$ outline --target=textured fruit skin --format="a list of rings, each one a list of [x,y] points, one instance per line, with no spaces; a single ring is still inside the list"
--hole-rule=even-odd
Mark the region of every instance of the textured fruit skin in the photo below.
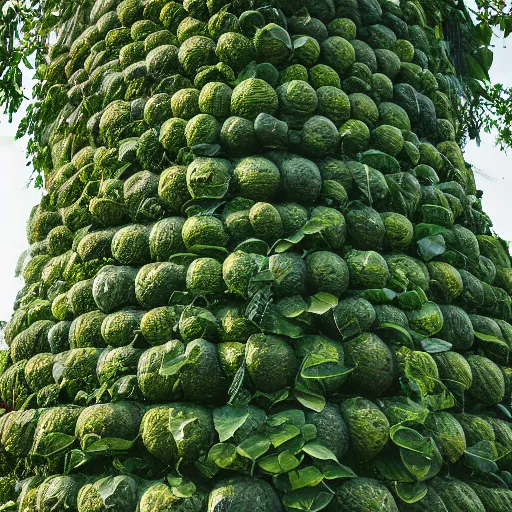
[[[492,232],[470,165],[464,161],[465,109],[452,76],[462,47],[466,61],[481,60],[473,28],[457,5],[440,11],[426,1],[346,0],[94,0],[74,11],[40,66],[32,113],[38,115],[34,161],[45,168],[43,195],[27,221],[28,250],[21,256],[15,272],[25,280],[4,333],[9,350],[0,351],[0,466],[0,508],[45,512],[56,510],[146,512],[280,512],[303,509],[333,512],[474,512],[510,510],[511,494],[503,483],[512,467],[512,425],[506,413],[512,394],[512,265],[506,244]],[[461,27],[459,45],[447,44],[434,29],[456,17]],[[483,473],[503,476],[501,485]]]

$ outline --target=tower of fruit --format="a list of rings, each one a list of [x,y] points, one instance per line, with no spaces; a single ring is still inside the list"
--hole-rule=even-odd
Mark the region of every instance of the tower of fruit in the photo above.
[[[40,132],[41,150],[53,165],[44,177],[46,193],[26,224],[30,249],[21,270],[25,282],[4,335],[10,350],[0,354],[0,395],[6,412],[0,418],[0,510],[27,512],[273,512],[296,511],[359,512],[512,512],[511,316],[512,268],[506,245],[490,231],[491,221],[482,211],[473,176],[460,148],[463,120],[455,71],[446,45],[420,1],[356,0],[97,0],[81,6],[50,49],[42,89],[48,122]]]

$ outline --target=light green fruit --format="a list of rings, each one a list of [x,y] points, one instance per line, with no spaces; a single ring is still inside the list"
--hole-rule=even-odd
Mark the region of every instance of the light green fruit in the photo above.
[[[305,123],[301,131],[301,137],[300,141],[302,150],[309,155],[322,158],[329,155],[339,153],[340,135],[336,126],[331,120],[323,116],[313,116]]]
[[[182,119],[188,120],[200,113],[199,102],[200,91],[194,88],[186,88],[178,91],[171,97],[171,106],[174,117]]]
[[[339,131],[342,144],[342,152],[350,156],[354,156],[364,151],[368,148],[370,140],[370,131],[367,125],[362,121],[351,119],[340,127]]]
[[[352,45],[345,38],[338,36],[332,36],[322,42],[321,47],[321,57],[324,63],[331,67],[340,74],[343,74],[350,69],[356,60],[356,54]]]
[[[283,339],[279,337],[260,334],[255,334],[248,339],[246,350],[246,365],[253,385],[260,391],[271,393],[282,389],[290,385],[295,377],[298,367],[298,361],[291,346]]]
[[[169,208],[170,212],[176,214],[181,212],[184,205],[191,197],[190,193],[187,186],[187,168],[182,166],[172,166],[162,172],[159,183],[158,192],[159,197],[166,205]]]
[[[159,139],[160,143],[164,148],[172,157],[176,157],[181,149],[187,147],[187,141],[185,133],[187,125],[187,120],[175,117],[165,121],[162,125],[160,130]]]
[[[287,31],[282,27],[274,23],[270,23],[255,33],[254,44],[256,52],[256,57],[259,62],[267,62],[277,66],[282,66],[288,60],[292,53],[293,49],[293,45],[290,37]]]
[[[380,213],[385,228],[384,243],[392,249],[397,250],[404,250],[412,243],[414,235],[414,229],[412,223],[408,218],[401,214],[393,212]]]
[[[307,276],[307,285],[309,293],[312,295],[319,292],[329,293],[339,298],[345,292],[348,287],[349,279],[349,273],[347,264],[341,257],[332,252],[326,251],[316,251],[307,256],[306,260]]]
[[[205,145],[212,145],[218,143],[220,134],[220,124],[214,116],[207,114],[198,114],[188,121],[185,131],[185,135],[187,144],[190,148],[194,148],[194,146]]]
[[[187,289],[199,295],[215,295],[223,292],[225,287],[222,275],[222,264],[213,258],[198,258],[191,263],[187,271],[186,280]]]
[[[196,73],[200,67],[207,65],[213,65],[217,63],[218,59],[215,52],[216,46],[213,40],[203,36],[193,36],[182,43],[178,53],[178,59],[180,64],[188,75],[192,75]]]
[[[150,308],[167,305],[172,293],[183,289],[185,282],[185,267],[169,262],[159,262],[145,265],[138,272],[135,283],[135,291],[137,299],[140,305],[146,308]]]
[[[183,240],[187,249],[191,249],[195,246],[201,245],[212,246],[218,246],[222,247],[227,245],[228,237],[220,220],[211,216],[195,216],[187,219],[183,226],[182,234]]]
[[[345,259],[349,267],[350,283],[351,287],[358,288],[367,288],[371,289],[378,288],[384,288],[390,276],[388,267],[385,260],[379,253],[372,251],[364,251],[350,250]]]
[[[271,244],[283,235],[283,227],[281,218],[277,209],[272,204],[263,202],[258,202],[249,209],[249,220],[253,229],[257,236]]]
[[[324,64],[317,64],[308,70],[309,76],[309,82],[315,90],[319,89],[321,87],[328,86],[335,87],[339,89],[341,88],[341,81],[338,73],[332,68]]]
[[[242,117],[252,121],[262,112],[270,114],[274,114],[278,107],[278,98],[274,89],[266,81],[256,78],[250,78],[237,85],[233,91],[231,99],[231,113],[236,116]]]
[[[216,53],[220,61],[225,63],[232,68],[235,72],[239,72],[245,68],[250,63],[255,60],[256,53],[253,41],[241,34],[236,32],[228,32],[221,35],[217,42]]]
[[[185,246],[182,237],[182,231],[185,219],[181,217],[169,217],[156,222],[151,230],[149,238],[150,250],[152,259],[156,261],[167,261],[174,254],[184,252]]]
[[[229,161],[218,158],[196,158],[188,167],[186,178],[188,191],[194,199],[203,198],[214,198],[221,199],[227,192],[231,175],[231,165]],[[214,120],[213,116],[207,116]]]
[[[432,336],[438,333],[443,327],[444,319],[441,311],[438,305],[433,302],[427,302],[418,310],[405,311],[406,312],[411,329],[427,336]]]
[[[221,82],[210,82],[202,88],[199,98],[199,108],[202,113],[211,115],[217,117],[229,117],[230,113],[230,109],[232,90],[229,86]]]
[[[351,110],[349,97],[339,88],[331,86],[323,86],[318,88],[317,87],[318,107],[318,113],[328,118],[338,127],[349,120]]]
[[[316,63],[320,57],[321,50],[320,45],[317,40],[310,36],[294,36],[293,41],[294,56],[298,61],[300,63],[309,68],[316,64]]]
[[[220,141],[222,146],[230,156],[235,157],[244,156],[252,154],[256,151],[257,143],[255,131],[253,122],[241,117],[232,116],[225,120],[222,126],[220,134]]]
[[[356,38],[356,24],[351,19],[347,18],[336,18],[329,23],[327,28],[330,36],[338,36],[350,41]]]
[[[313,113],[316,109],[318,105],[318,99],[317,94],[313,88],[306,82],[301,80],[293,80],[278,87],[277,92],[279,100],[279,106],[281,111],[287,114],[294,115],[308,115]]]
[[[172,306],[161,306],[152,309],[144,314],[140,321],[140,330],[145,340],[152,346],[160,346],[170,341],[174,337],[175,331],[179,318],[176,308]]]
[[[264,201],[273,199],[278,191],[280,184],[280,173],[278,167],[272,162],[262,157],[248,157],[239,161],[235,167],[233,173],[233,182],[237,193],[242,197],[250,199]]]
[[[376,124],[379,118],[379,111],[374,101],[367,95],[360,93],[353,93],[349,97],[351,108],[351,115],[352,119],[358,120],[363,122],[371,128]]]
[[[245,509],[250,502],[251,512],[282,512],[282,507],[281,502],[273,487],[266,482],[260,479],[240,478],[232,478],[218,482],[209,496],[208,505],[208,512],[235,511],[241,511]]]
[[[377,406],[365,398],[359,397],[345,400],[341,403],[341,414],[348,427],[352,446],[360,460],[368,461],[382,451],[388,442],[390,425],[386,417]],[[358,498],[360,504],[365,502],[365,493]],[[362,512],[368,509],[365,508],[358,508]],[[351,508],[346,508],[345,511],[354,510]],[[383,505],[379,499],[379,507]],[[354,506],[358,501],[354,501]],[[389,510],[397,510],[394,508]]]

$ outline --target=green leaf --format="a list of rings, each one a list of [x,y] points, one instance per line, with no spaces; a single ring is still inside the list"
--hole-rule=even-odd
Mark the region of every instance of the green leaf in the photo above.
[[[452,349],[452,344],[441,339],[435,338],[425,338],[421,341],[421,345],[424,351],[430,353],[439,353],[448,351]]]
[[[88,463],[93,458],[92,455],[84,453],[83,451],[78,449],[74,449],[69,452],[66,458],[65,467],[65,474],[69,474],[76,469]]]
[[[331,460],[317,460],[316,463],[317,467],[321,470],[323,474],[326,479],[331,480],[350,478],[356,478],[357,476],[351,468],[347,466],[343,465]]]
[[[298,380],[295,385],[294,390],[294,394],[297,401],[307,408],[315,411],[316,412],[321,412],[325,408],[326,402],[325,397],[321,394],[313,390],[306,382]]]
[[[220,470],[220,469],[213,461],[209,460],[207,456],[203,456],[193,463],[195,466],[203,476],[210,479],[214,478]]]
[[[445,240],[443,236],[439,234],[423,238],[417,242],[421,256],[427,262],[436,257],[446,252],[446,245]]]
[[[187,362],[187,358],[185,354],[182,354],[176,357],[172,354],[169,355],[172,357],[165,356],[160,369],[159,373],[164,376],[170,376],[177,375],[181,369]]]
[[[213,417],[215,428],[219,436],[221,443],[231,438],[240,427],[246,422],[249,417],[249,410],[248,406],[242,407],[233,407],[228,405],[223,407],[214,409],[213,413]]]
[[[399,396],[397,397],[384,398],[379,400],[379,404],[390,423],[392,427],[399,426],[409,426],[412,424],[424,424],[429,412],[427,408],[408,398],[408,397]]]
[[[313,487],[321,483],[324,477],[321,471],[317,468],[313,466],[310,466],[305,468],[289,473],[289,479],[291,486],[292,490],[294,490],[306,487]]]
[[[278,413],[273,414],[267,418],[266,423],[272,427],[276,427],[282,425],[286,423],[290,423],[294,425],[299,428],[305,425],[305,415],[303,411],[299,409],[289,409]]]
[[[284,424],[274,428],[269,434],[270,441],[275,448],[277,448],[290,440],[295,438],[301,434],[300,429],[296,426],[289,423]]]
[[[308,36],[301,36],[294,40],[293,42],[293,46],[294,50],[296,50],[306,45],[310,39]]]
[[[238,244],[232,252],[241,251],[248,253],[257,254],[267,254],[269,250],[268,244],[261,240],[254,238],[249,238]]]
[[[252,460],[256,460],[262,456],[270,449],[271,445],[270,439],[266,436],[260,435],[256,435],[250,437],[242,442],[237,448],[237,452],[242,456]]]
[[[338,303],[338,299],[334,295],[324,292],[320,292],[310,297],[310,306],[308,310],[311,313],[319,315],[323,315],[328,311],[334,308]]]
[[[465,58],[465,63],[466,71],[468,76],[480,81],[484,82],[489,81],[488,71],[484,69],[480,63],[472,56],[466,53]]]
[[[219,257],[220,258],[224,258],[230,252],[226,248],[217,246],[203,245],[194,245],[188,249],[193,253],[195,253],[202,256],[206,256],[215,258]]]
[[[382,478],[388,481],[411,483],[415,481],[414,477],[407,469],[401,460],[388,457],[382,457],[375,461],[375,467],[380,474]]]
[[[270,23],[261,30],[264,31],[265,35],[277,40],[284,44],[289,50],[293,49],[292,41],[287,31],[282,27],[274,23]]]
[[[104,506],[107,510],[116,506],[120,495],[129,492],[126,488],[126,484],[130,485],[132,492],[135,492],[137,484],[133,481],[126,480],[121,474],[117,476],[109,476],[99,481],[99,485],[97,487],[97,491],[100,496]]]
[[[228,392],[229,399],[228,404],[229,406],[236,407],[242,405],[240,401],[246,400],[246,393],[242,388],[245,377],[245,358],[244,358],[234,377],[229,389]]]
[[[127,452],[133,447],[137,440],[136,438],[132,441],[118,438],[101,438],[87,445],[86,449],[83,451],[87,454],[93,454],[97,455],[101,454],[105,454],[122,453]]]
[[[45,457],[51,457],[68,449],[73,445],[76,439],[75,436],[68,435],[60,432],[51,432],[43,436],[37,445],[37,451],[33,452],[34,455]]]
[[[126,459],[123,457],[120,459],[115,459],[112,464],[115,469],[122,473],[134,473],[142,471],[148,471],[150,468],[148,463],[149,462],[137,457],[131,457]]]
[[[257,62],[253,61],[247,65],[238,76],[237,80],[236,80],[235,84],[238,84],[245,80],[256,77],[257,71]]]
[[[303,331],[301,327],[292,323],[280,313],[276,306],[269,304],[264,313],[261,319],[260,324],[261,327],[265,332],[275,334],[287,336],[291,338],[297,338],[303,335]]]
[[[331,225],[331,221],[325,218],[316,217],[309,220],[294,234],[289,237],[277,241],[271,249],[270,252],[281,253],[286,251],[303,240],[305,236],[315,234],[327,228]]]
[[[346,375],[352,372],[353,368],[348,369],[340,364],[340,359],[337,350],[331,345],[322,345],[314,352],[312,352],[305,357],[302,365],[300,374],[303,379],[326,379]]]
[[[219,154],[221,150],[221,146],[219,144],[215,144],[201,143],[202,144],[197,144],[191,147],[191,150],[195,158],[196,157],[213,157]],[[214,197],[223,197],[226,191],[225,189],[224,194]]]
[[[412,483],[400,482],[395,482],[395,489],[397,494],[404,502],[412,504],[417,502],[424,498],[428,492],[428,486],[424,483],[416,482]]]
[[[277,305],[279,312],[286,318],[295,318],[308,311],[309,307],[308,303],[300,296],[292,296],[281,300]]]
[[[298,467],[301,463],[302,459],[300,460],[293,454],[289,451],[284,451],[280,453],[279,452],[278,456],[278,460],[282,473],[286,473]]]
[[[218,443],[211,448],[208,454],[208,460],[214,463],[219,467],[223,469],[230,469],[236,460],[237,456],[237,449],[235,445],[228,443]]]
[[[192,481],[182,482],[178,484],[171,484],[171,491],[174,496],[184,499],[192,497],[196,492],[196,486]]]
[[[404,346],[411,348],[413,348],[414,344],[409,330],[397,324],[392,323],[388,322],[384,322],[378,326],[378,331],[384,331],[386,337],[391,341],[395,341]]]
[[[301,429],[301,434],[304,441],[307,442],[314,440],[317,436],[317,429],[315,425],[311,424],[305,424]]]
[[[330,450],[326,447],[317,441],[314,441],[307,444],[303,447],[303,451],[307,454],[313,458],[321,460],[330,460],[338,462],[336,455]]]
[[[443,460],[439,451],[434,441],[430,438],[424,438],[420,434],[416,433],[421,439],[411,440],[408,448],[405,446],[400,448],[400,456],[402,461],[409,472],[414,475],[419,482],[431,478],[437,474],[441,468]]]
[[[189,438],[189,436],[194,435],[194,431],[198,428],[199,419],[195,417],[184,419],[181,417],[170,417],[168,426],[169,430],[172,434],[174,439],[177,443]]]
[[[408,449],[408,450],[420,453],[426,456],[430,456],[432,452],[431,447],[430,439],[423,436],[420,433],[413,429],[399,425],[391,428],[390,435],[391,440],[399,447]]]
[[[419,310],[428,300],[424,293],[420,294],[417,290],[413,290],[400,293],[397,297],[398,304],[400,309],[405,310]]]
[[[277,454],[273,454],[265,457],[258,461],[258,466],[264,471],[268,473],[277,475],[281,473],[282,471]]]
[[[329,505],[333,498],[333,494],[320,487],[321,488],[311,488],[299,489],[291,492],[284,495],[283,500],[287,510],[296,510],[313,512],[317,512],[324,509]]]
[[[367,289],[362,291],[358,296],[367,300],[373,304],[390,304],[396,299],[397,293],[393,290],[386,288],[381,289]]]
[[[503,340],[495,336],[483,333],[477,332],[475,330],[474,334],[475,336],[478,340],[492,343],[496,343],[501,345],[503,344]]]
[[[499,471],[497,462],[510,452],[500,444],[492,441],[484,440],[466,449],[464,453],[465,455],[465,461],[468,466],[481,473],[491,473]]]

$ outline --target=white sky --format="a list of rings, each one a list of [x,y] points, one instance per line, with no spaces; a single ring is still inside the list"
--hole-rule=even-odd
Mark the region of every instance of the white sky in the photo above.
[[[22,280],[13,276],[18,257],[28,246],[25,233],[25,227],[31,208],[40,201],[42,193],[31,186],[25,187],[32,171],[26,166],[25,155],[25,141],[13,141],[17,123],[9,124],[6,116],[0,113],[0,167],[2,175],[0,190],[0,219],[2,219],[0,253],[0,320],[8,320],[12,312],[12,308],[17,291],[22,287]],[[490,180],[476,174],[477,187],[484,191],[483,202],[485,210],[492,218],[496,232],[506,240],[512,241],[512,153],[512,149],[507,156],[494,146],[494,136],[483,134],[481,147],[477,147],[472,141],[465,149],[466,160],[486,173]],[[491,76],[493,82],[512,86],[512,36],[508,38],[509,49],[499,39],[495,41],[495,56]],[[22,112],[16,116],[17,121],[22,118]]]

